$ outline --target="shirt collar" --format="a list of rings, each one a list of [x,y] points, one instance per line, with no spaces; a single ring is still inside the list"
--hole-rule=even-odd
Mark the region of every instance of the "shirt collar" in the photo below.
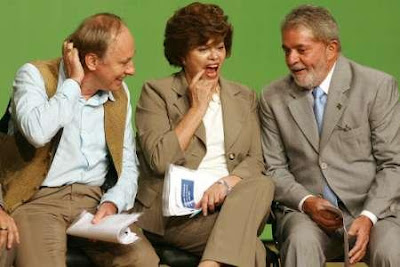
[[[113,102],[115,101],[115,97],[114,97],[112,92],[110,91],[103,91],[107,93],[108,93],[108,100],[109,100]]]
[[[327,76],[326,77],[319,86],[326,94],[328,94],[331,81],[336,64],[336,61],[330,70]]]

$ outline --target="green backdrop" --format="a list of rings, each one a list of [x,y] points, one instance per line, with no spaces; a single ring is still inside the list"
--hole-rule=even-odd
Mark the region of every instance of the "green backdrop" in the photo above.
[[[113,12],[123,17],[136,38],[137,54],[134,60],[137,71],[136,76],[126,79],[131,91],[133,104],[135,104],[144,80],[166,76],[176,70],[168,65],[163,55],[163,32],[167,18],[178,8],[193,1],[183,0],[10,0],[0,0],[0,31],[2,35],[0,49],[0,114],[4,110],[12,88],[12,81],[16,71],[21,65],[30,60],[59,57],[61,44],[64,38],[73,31],[83,18],[98,12]],[[226,61],[223,71],[225,77],[246,84],[258,92],[266,84],[286,74],[287,72],[280,46],[280,38],[279,25],[282,18],[291,8],[307,1],[281,0],[216,0],[211,2],[221,5],[234,25],[234,36],[232,57]],[[321,0],[308,2],[328,7],[334,15],[340,25],[343,54],[361,63],[382,70],[400,78],[400,9],[400,0],[369,0],[325,1]]]

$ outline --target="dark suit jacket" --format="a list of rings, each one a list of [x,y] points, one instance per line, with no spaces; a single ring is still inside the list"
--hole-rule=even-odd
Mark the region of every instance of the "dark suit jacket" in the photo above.
[[[340,56],[336,64],[330,85],[321,136],[319,136],[310,98],[310,91],[298,87],[290,76],[273,83],[264,91],[260,101],[260,110],[264,155],[268,169],[276,184],[275,200],[295,210],[301,199],[309,194],[322,194],[322,183],[324,174],[328,183],[353,216],[358,216],[363,209],[373,212],[379,219],[399,214],[400,184],[400,113],[398,88],[394,78],[386,74],[360,65]]]
[[[144,212],[139,221],[139,226],[148,231],[163,235],[165,227],[166,220],[162,215],[161,206],[163,179],[166,169],[171,163],[193,169],[197,169],[206,152],[205,139],[206,141],[205,130],[203,123],[198,127],[186,151],[182,151],[178,142],[174,129],[188,110],[190,106],[187,93],[188,87],[183,71],[164,79],[146,82],[143,87],[140,98],[137,104],[136,119],[138,142],[138,155],[140,162],[140,169],[139,188],[135,210]],[[256,94],[243,86],[220,78],[220,96],[222,105],[226,159],[229,173],[245,179],[262,176],[263,166],[257,106]]]

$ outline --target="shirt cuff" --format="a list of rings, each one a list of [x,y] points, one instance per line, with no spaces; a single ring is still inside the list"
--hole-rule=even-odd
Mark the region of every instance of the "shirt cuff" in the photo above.
[[[365,210],[363,210],[360,215],[363,215],[367,217],[372,221],[373,225],[375,225],[378,220],[377,216],[372,213],[372,212]]]
[[[313,195],[307,195],[303,198],[302,198],[298,205],[298,210],[302,212],[303,213],[304,213],[303,209],[303,205],[306,199],[310,197],[313,197]]]
[[[118,199],[111,199],[111,197],[107,196],[104,197],[104,194],[103,197],[100,202],[98,206],[99,207],[105,202],[109,202],[114,204],[117,208],[117,214],[122,213],[120,212],[124,211],[124,207],[125,205]]]

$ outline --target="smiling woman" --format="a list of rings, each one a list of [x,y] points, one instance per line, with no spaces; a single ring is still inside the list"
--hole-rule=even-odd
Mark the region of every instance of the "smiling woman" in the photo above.
[[[203,257],[200,266],[218,266],[222,264],[237,266],[261,266],[266,265],[265,250],[257,235],[257,230],[262,229],[270,210],[274,187],[270,179],[262,175],[263,166],[257,110],[256,93],[244,86],[221,78],[221,70],[226,57],[230,55],[232,43],[232,26],[220,6],[209,4],[193,3],[176,11],[174,15],[169,19],[165,30],[164,53],[170,64],[182,68],[180,72],[164,79],[146,82],[143,87],[136,111],[136,121],[138,136],[138,154],[141,169],[140,184],[135,209],[144,213],[139,220],[140,227],[144,229],[150,239],[160,240]],[[214,177],[215,182],[203,194],[196,207],[203,214],[193,218],[186,216],[178,216],[164,217],[162,213],[162,195],[164,174],[170,163],[196,170],[200,178],[202,174]]]
[[[221,41],[219,42],[215,40],[211,39],[204,45],[202,45],[190,50],[182,61],[184,66],[186,78],[189,82],[193,79],[198,72],[204,71],[202,78],[210,80],[219,78],[220,71],[225,60],[226,54],[225,44]]]

